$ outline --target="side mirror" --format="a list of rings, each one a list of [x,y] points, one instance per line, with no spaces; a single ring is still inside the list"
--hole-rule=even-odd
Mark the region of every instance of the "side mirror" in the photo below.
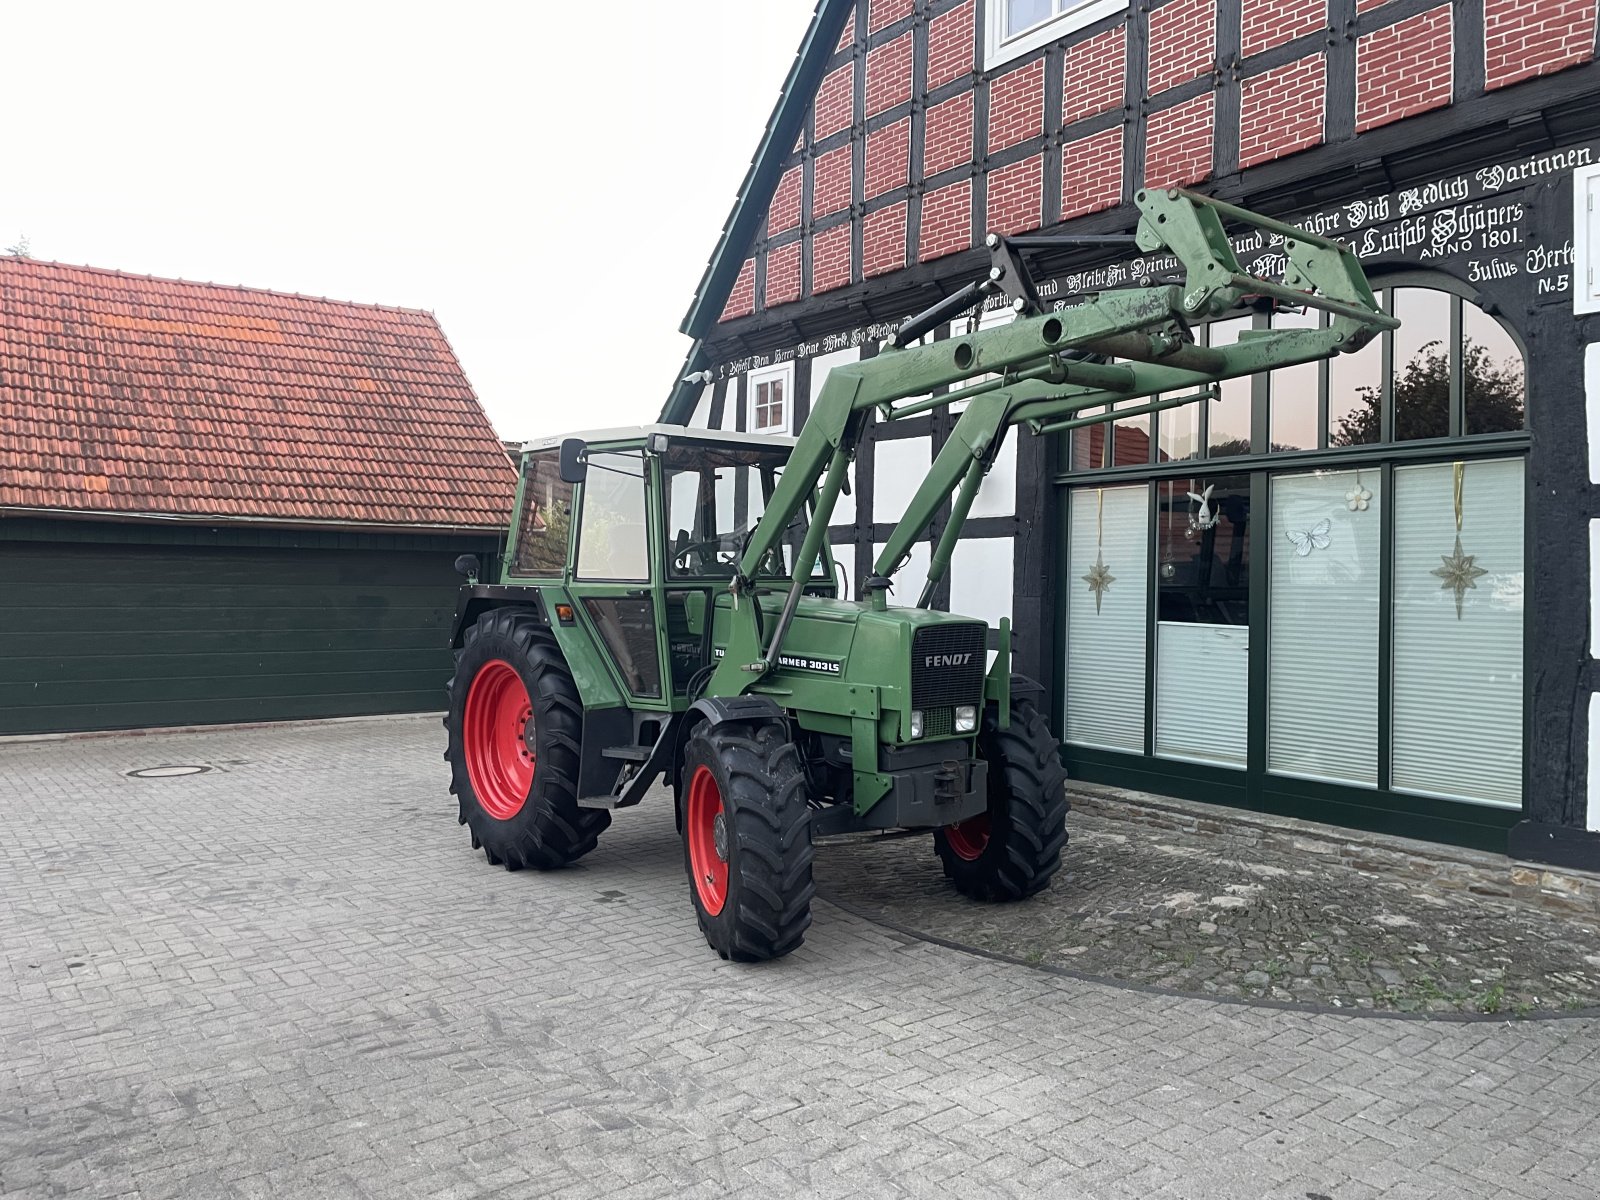
[[[567,438],[561,444],[559,454],[559,475],[562,482],[574,484],[584,482],[587,472],[587,444],[580,438]]]
[[[475,583],[481,573],[481,565],[479,560],[474,554],[463,554],[454,561],[454,569],[471,583]]]

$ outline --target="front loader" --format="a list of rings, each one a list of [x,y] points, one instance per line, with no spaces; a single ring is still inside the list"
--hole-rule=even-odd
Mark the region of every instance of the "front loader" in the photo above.
[[[657,425],[529,443],[505,567],[499,583],[481,583],[469,558],[452,636],[457,658],[446,719],[453,791],[475,847],[506,868],[560,868],[593,849],[615,810],[638,805],[659,778],[671,785],[693,904],[706,939],[723,957],[752,962],[784,955],[800,944],[811,917],[813,836],[866,830],[927,829],[952,885],[978,900],[1016,900],[1038,893],[1058,870],[1066,839],[1064,773],[1039,686],[1011,672],[1010,629],[928,608],[982,481],[1012,426],[1039,436],[1110,419],[1113,404],[1118,418],[1206,400],[1218,381],[1358,350],[1395,320],[1381,312],[1356,258],[1339,245],[1190,192],[1139,192],[1136,249],[1165,256],[1169,275],[1044,311],[1024,263],[1029,251],[1108,239],[989,237],[990,272],[907,323],[878,357],[832,370],[797,440]],[[825,535],[850,462],[870,420],[896,420],[959,402],[966,406],[867,579],[849,596]],[[1220,348],[1196,344],[1200,324],[1262,302],[1322,311],[1319,327],[1258,331]],[[1243,272],[1225,232],[1225,219],[1281,241],[1288,268],[1281,282]],[[909,607],[890,602],[894,576],[945,505],[949,510],[921,593]],[[920,340],[1000,292],[1018,315],[1010,324],[939,341]]]

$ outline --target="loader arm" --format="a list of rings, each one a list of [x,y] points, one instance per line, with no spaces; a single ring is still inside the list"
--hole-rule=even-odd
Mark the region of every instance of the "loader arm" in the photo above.
[[[1357,350],[1397,320],[1381,312],[1357,259],[1341,245],[1196,194],[1177,190],[1138,193],[1141,218],[1133,242],[1144,252],[1170,251],[1182,282],[1104,291],[1064,310],[1022,316],[1003,326],[921,346],[904,344],[980,302],[987,292],[1007,290],[1024,312],[1031,307],[1032,282],[1014,278],[1018,266],[1005,239],[989,238],[997,262],[988,279],[906,323],[893,345],[875,358],[831,371],[763,516],[753,532],[732,585],[737,610],[730,645],[707,691],[725,696],[745,691],[769,672],[818,556],[846,470],[872,413],[892,421],[965,400],[969,403],[878,558],[869,588],[881,606],[883,588],[946,501],[952,500],[951,519],[931,559],[929,584],[918,601],[924,607],[948,562],[977,489],[1012,425],[1025,424],[1035,435],[1110,420],[1109,404],[1180,391],[1136,411],[1153,411],[1206,398],[1215,382]],[[1206,348],[1193,343],[1192,326],[1235,307],[1245,296],[1260,296],[1329,313],[1323,328],[1251,331],[1232,346]],[[763,630],[756,603],[739,604],[760,564],[808,501],[815,501],[782,615],[770,632]],[[1282,240],[1288,264],[1281,284],[1244,274],[1223,228],[1223,216]],[[984,374],[996,377],[937,396],[929,394]]]

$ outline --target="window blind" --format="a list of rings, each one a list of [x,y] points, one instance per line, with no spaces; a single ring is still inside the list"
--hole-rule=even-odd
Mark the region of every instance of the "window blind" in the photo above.
[[[1157,755],[1243,767],[1247,760],[1248,626],[1187,622],[1162,622],[1158,625],[1155,747]]]
[[[1395,469],[1394,644],[1392,787],[1396,789],[1507,806],[1520,806],[1523,751],[1523,526],[1524,470],[1520,459],[1462,463],[1458,501],[1455,463]]]
[[[1147,597],[1150,524],[1148,487],[1141,485],[1073,491],[1070,496],[1067,574],[1066,700],[1065,732],[1068,743],[1141,754],[1144,750]],[[1098,560],[1111,579],[1096,595],[1085,578],[1094,572]]]
[[[1381,475],[1375,471],[1313,472],[1273,480],[1269,583],[1268,770],[1326,781],[1376,786],[1378,770],[1381,525]]]

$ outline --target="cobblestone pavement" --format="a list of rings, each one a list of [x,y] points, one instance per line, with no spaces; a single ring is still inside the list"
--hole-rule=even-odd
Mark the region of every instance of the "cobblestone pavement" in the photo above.
[[[926,834],[836,840],[819,862],[818,887],[862,915],[1027,963],[1194,993],[1365,1009],[1524,1016],[1537,1012],[1568,1012],[1600,1006],[1600,926],[1590,917],[1550,911],[1509,897],[1484,896],[1395,872],[1358,869],[1325,853],[1336,842],[1303,841],[1296,850],[1248,837],[1248,825],[1220,836],[1122,821],[1104,800],[1069,815],[1070,841],[1063,870],[1047,892],[1019,906],[976,906],[957,894],[943,877]]]
[[[495,872],[469,851],[446,795],[437,722],[413,721],[0,746],[0,1193],[19,1196],[535,1196],[914,1195],[1250,1198],[1590,1197],[1600,1154],[1600,1021],[1425,1023],[1284,1011],[1118,989],[980,958],[893,933],[822,903],[806,946],[785,961],[751,969],[721,962],[694,928],[666,806],[624,814],[581,868],[550,875]],[[126,769],[187,762],[215,765],[210,774],[163,780],[125,779]]]

